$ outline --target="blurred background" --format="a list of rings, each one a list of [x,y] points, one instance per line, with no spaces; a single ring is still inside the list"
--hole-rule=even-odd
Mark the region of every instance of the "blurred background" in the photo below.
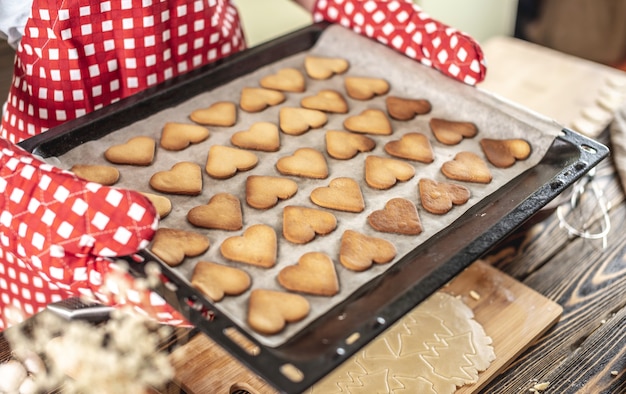
[[[471,35],[482,44],[495,36],[512,36],[536,43],[549,48],[596,62],[626,70],[626,0],[421,0],[414,0],[430,15]],[[254,46],[305,26],[311,23],[311,16],[290,0],[235,0],[242,18],[248,45]],[[13,52],[4,41],[0,41],[0,102],[3,101],[9,86],[12,72]]]

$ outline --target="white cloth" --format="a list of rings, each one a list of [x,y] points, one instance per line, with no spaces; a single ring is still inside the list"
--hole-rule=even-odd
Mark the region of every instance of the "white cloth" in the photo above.
[[[0,39],[6,39],[9,45],[16,49],[20,40],[24,33],[24,28],[32,9],[33,0],[0,0]]]

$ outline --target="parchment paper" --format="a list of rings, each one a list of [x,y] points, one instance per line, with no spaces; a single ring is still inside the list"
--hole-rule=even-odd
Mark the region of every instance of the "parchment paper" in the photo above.
[[[257,334],[247,326],[246,317],[249,291],[238,297],[227,297],[217,304],[220,309],[266,346],[279,346],[368,281],[383,273],[403,256],[459,217],[467,209],[540,160],[561,128],[556,123],[485,92],[448,78],[435,71],[384,46],[338,26],[330,26],[310,52],[314,54],[347,58],[351,67],[345,75],[383,78],[391,83],[390,95],[428,99],[432,105],[431,113],[406,122],[392,121],[394,132],[390,137],[373,136],[377,143],[375,150],[346,161],[332,159],[325,152],[324,134],[326,130],[341,130],[344,119],[367,108],[385,109],[384,96],[367,101],[355,101],[346,96],[351,112],[345,115],[329,114],[327,125],[299,136],[291,136],[281,133],[281,150],[275,153],[257,152],[259,163],[257,167],[226,180],[214,180],[204,173],[203,193],[196,197],[168,195],[173,205],[173,212],[161,222],[162,226],[196,231],[207,235],[212,243],[208,252],[199,258],[187,259],[176,271],[189,280],[195,264],[200,260],[219,262],[245,269],[253,278],[252,288],[282,289],[276,280],[277,273],[287,265],[295,264],[304,253],[323,250],[335,261],[341,289],[335,297],[306,296],[311,304],[311,312],[303,321],[289,325],[279,335],[267,336]],[[469,202],[442,216],[428,214],[420,207],[417,185],[419,178],[426,177],[441,181],[447,180],[440,172],[441,165],[460,151],[471,151],[483,156],[478,141],[483,137],[500,138],[526,138],[534,148],[530,158],[502,171],[490,165],[494,180],[488,185],[465,183],[473,194]],[[303,62],[305,52],[260,69],[244,77],[112,133],[99,140],[86,143],[59,158],[63,167],[70,168],[72,164],[108,164],[102,154],[110,146],[123,143],[133,136],[146,135],[159,140],[162,127],[166,122],[193,123],[187,118],[193,110],[207,107],[217,101],[228,100],[238,103],[241,89],[250,86],[259,86],[260,79],[285,67],[294,67],[305,73]],[[288,205],[299,205],[322,209],[311,203],[309,196],[314,187],[327,186],[332,178],[350,176],[359,182],[366,201],[365,211],[359,214],[332,211],[337,217],[338,225],[336,230],[305,245],[294,245],[282,238],[282,209]],[[122,175],[117,186],[152,192],[148,182],[154,172],[168,170],[179,161],[194,161],[204,169],[210,145],[230,145],[230,137],[234,132],[246,130],[256,121],[270,121],[278,124],[278,111],[281,106],[299,107],[301,98],[316,94],[319,90],[331,88],[345,94],[342,75],[325,81],[307,80],[307,91],[301,94],[287,93],[287,102],[252,115],[239,109],[237,125],[229,128],[212,127],[209,140],[180,152],[169,152],[159,148],[153,165],[146,167],[118,166]],[[278,158],[292,154],[298,147],[315,147],[327,157],[330,175],[325,181],[291,177],[298,182],[299,190],[294,197],[269,210],[255,210],[245,204],[245,180],[250,174],[281,176],[274,167]],[[383,149],[385,143],[409,132],[420,132],[430,137],[436,160],[428,165],[414,162],[417,176],[386,191],[375,190],[366,185],[363,174],[364,159],[370,154],[388,156]],[[278,262],[272,269],[263,269],[228,261],[218,252],[222,241],[228,237],[241,235],[246,228],[259,222],[273,227],[279,237]],[[339,263],[338,256],[341,235],[349,228],[389,240],[395,244],[399,254],[391,264],[373,266],[367,271],[358,273],[347,270]],[[244,226],[242,231],[232,232],[195,228],[186,221],[186,214],[192,207],[205,204],[218,192],[228,192],[238,196],[242,203]],[[424,230],[419,236],[405,236],[376,232],[367,223],[367,215],[382,208],[393,197],[404,197],[416,203]],[[433,137],[427,124],[431,117],[475,122],[479,129],[478,136],[451,147],[440,144]]]

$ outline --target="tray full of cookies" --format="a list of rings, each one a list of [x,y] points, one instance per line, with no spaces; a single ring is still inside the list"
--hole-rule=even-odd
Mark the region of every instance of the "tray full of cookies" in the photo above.
[[[127,260],[139,276],[146,262],[157,262],[166,280],[157,290],[199,329],[282,392],[301,392],[331,371],[527,220],[608,155],[607,147],[480,89],[459,83],[386,47],[339,27],[316,24],[186,75],[68,123],[24,142],[21,146],[84,178],[140,191],[153,201],[161,216],[160,228],[148,249]],[[92,178],[100,173],[112,173],[112,179]]]

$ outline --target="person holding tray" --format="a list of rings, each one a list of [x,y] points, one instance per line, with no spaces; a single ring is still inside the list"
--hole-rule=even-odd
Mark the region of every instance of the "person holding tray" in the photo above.
[[[0,331],[40,311],[50,303],[77,296],[84,296],[108,305],[131,305],[137,310],[164,323],[186,324],[185,319],[161,298],[148,290],[138,290],[129,274],[120,269],[111,259],[117,256],[131,255],[149,244],[158,226],[156,211],[148,200],[137,192],[87,183],[70,173],[42,161],[14,144],[187,72],[246,49],[237,10],[231,0],[190,1],[126,0],[15,1],[0,0],[0,33],[16,50],[13,81],[1,117],[0,138]],[[386,45],[463,83],[474,85],[485,78],[486,66],[479,45],[470,37],[431,18],[409,0],[296,0],[311,13],[314,20],[340,24]]]

